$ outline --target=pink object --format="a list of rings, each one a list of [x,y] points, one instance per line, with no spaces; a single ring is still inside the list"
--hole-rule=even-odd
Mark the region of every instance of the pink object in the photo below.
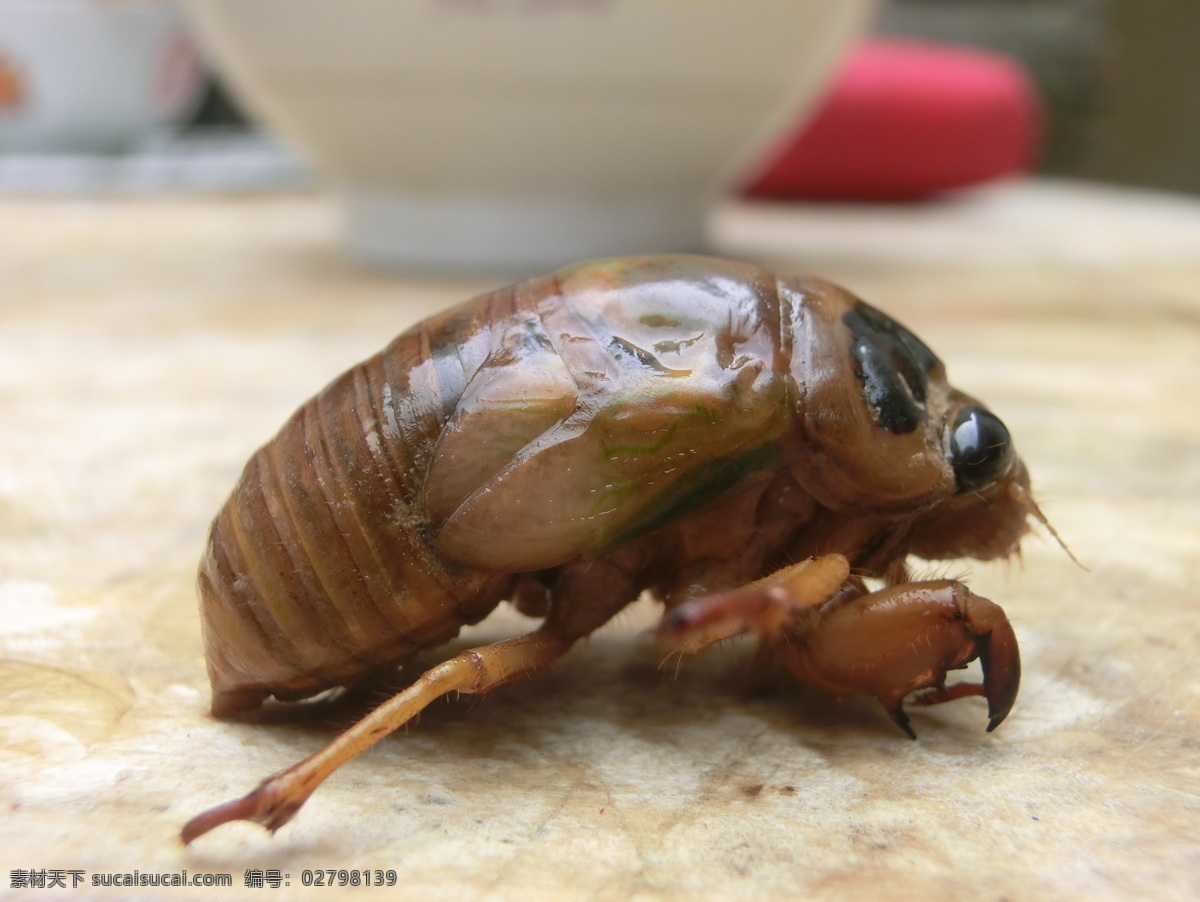
[[[1035,89],[1020,63],[1001,54],[916,42],[875,40],[866,42],[850,55],[817,111],[745,188],[746,195],[759,198],[849,200],[910,200],[1029,169],[1040,144],[1041,110]]]

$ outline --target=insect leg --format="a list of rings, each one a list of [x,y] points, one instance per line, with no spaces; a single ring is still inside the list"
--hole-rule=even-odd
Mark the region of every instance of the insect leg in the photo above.
[[[429,670],[415,682],[334,739],[326,748],[292,767],[270,777],[244,797],[219,805],[189,820],[180,834],[186,844],[217,826],[236,819],[256,822],[273,832],[290,820],[313,792],[335,770],[408,721],[436,699],[449,692],[482,693],[551,664],[571,647],[573,640],[545,627],[522,637],[465,651]]]
[[[989,705],[989,732],[1002,722],[1015,702],[1020,680],[1020,658],[1014,632],[1002,608],[956,581],[945,580],[892,586],[823,611],[819,620],[798,632],[791,641],[779,646],[785,664],[799,680],[837,696],[867,694],[876,696],[894,720],[911,738],[916,738],[903,709],[903,699],[916,691],[915,704],[935,704],[973,695],[984,695]],[[982,684],[944,685],[948,670],[960,669],[979,657],[984,678]]]
[[[926,706],[952,701],[960,698],[974,696],[986,696],[986,690],[984,685],[975,683],[958,683],[948,687],[944,686],[934,688],[915,695],[910,699],[910,704]]]
[[[658,629],[658,635],[683,654],[694,654],[714,643],[742,632],[750,632],[760,639],[770,641],[791,632],[799,612],[816,607],[831,599],[849,579],[849,563],[841,554],[831,554],[791,565],[747,585],[730,591],[689,599],[666,614]]]

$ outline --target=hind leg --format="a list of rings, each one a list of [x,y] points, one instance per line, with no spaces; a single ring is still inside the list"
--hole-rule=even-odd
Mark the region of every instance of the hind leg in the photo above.
[[[428,670],[412,684],[337,737],[324,750],[267,779],[247,795],[204,812],[185,824],[180,836],[186,844],[227,821],[242,820],[256,822],[274,832],[292,818],[316,788],[338,768],[410,720],[433,701],[450,692],[482,694],[515,679],[543,670],[566,653],[578,638],[590,634],[636,595],[637,576],[645,558],[636,547],[626,547],[602,558],[569,564],[559,568],[551,592],[550,613],[540,629],[521,637],[468,650]]]
[[[255,822],[273,832],[290,820],[313,792],[335,770],[413,718],[436,699],[449,692],[481,694],[517,678],[545,668],[569,650],[574,640],[565,637],[558,631],[544,627],[533,633],[495,644],[467,650],[424,673],[416,682],[383,704],[340,735],[324,749],[296,765],[270,777],[245,796],[210,809],[191,819],[180,833],[185,844],[220,825],[237,819]]]

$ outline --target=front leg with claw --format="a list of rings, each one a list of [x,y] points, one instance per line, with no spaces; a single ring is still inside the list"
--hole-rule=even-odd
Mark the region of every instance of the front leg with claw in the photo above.
[[[839,697],[861,693],[876,696],[896,723],[912,738],[916,738],[903,707],[904,699],[915,692],[914,704],[931,705],[971,695],[985,696],[989,709],[988,732],[994,729],[1009,713],[1019,689],[1020,661],[1015,635],[1003,609],[956,580],[896,584],[877,592],[856,594],[852,582],[836,593],[823,586],[830,601],[815,606],[811,598],[794,599],[792,585],[753,585],[734,592],[692,599],[670,612],[659,631],[680,650],[691,654],[708,642],[704,630],[719,622],[726,625],[721,638],[737,631],[750,632],[780,657],[787,668],[800,681]],[[981,660],[983,684],[961,683],[946,687],[947,672],[962,668],[977,658]]]

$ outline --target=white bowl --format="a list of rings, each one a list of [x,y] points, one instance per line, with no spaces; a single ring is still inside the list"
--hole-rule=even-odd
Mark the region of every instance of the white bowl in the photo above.
[[[203,85],[202,72],[182,14],[174,3],[145,0],[0,0],[0,153],[114,152],[130,149],[140,138],[191,110]]]
[[[351,249],[364,259],[392,264],[527,269],[617,253],[696,249],[703,244],[703,212],[717,189],[772,135],[814,99],[844,47],[865,25],[875,0],[281,0],[189,0],[199,38],[250,109],[305,150],[346,192]]]

